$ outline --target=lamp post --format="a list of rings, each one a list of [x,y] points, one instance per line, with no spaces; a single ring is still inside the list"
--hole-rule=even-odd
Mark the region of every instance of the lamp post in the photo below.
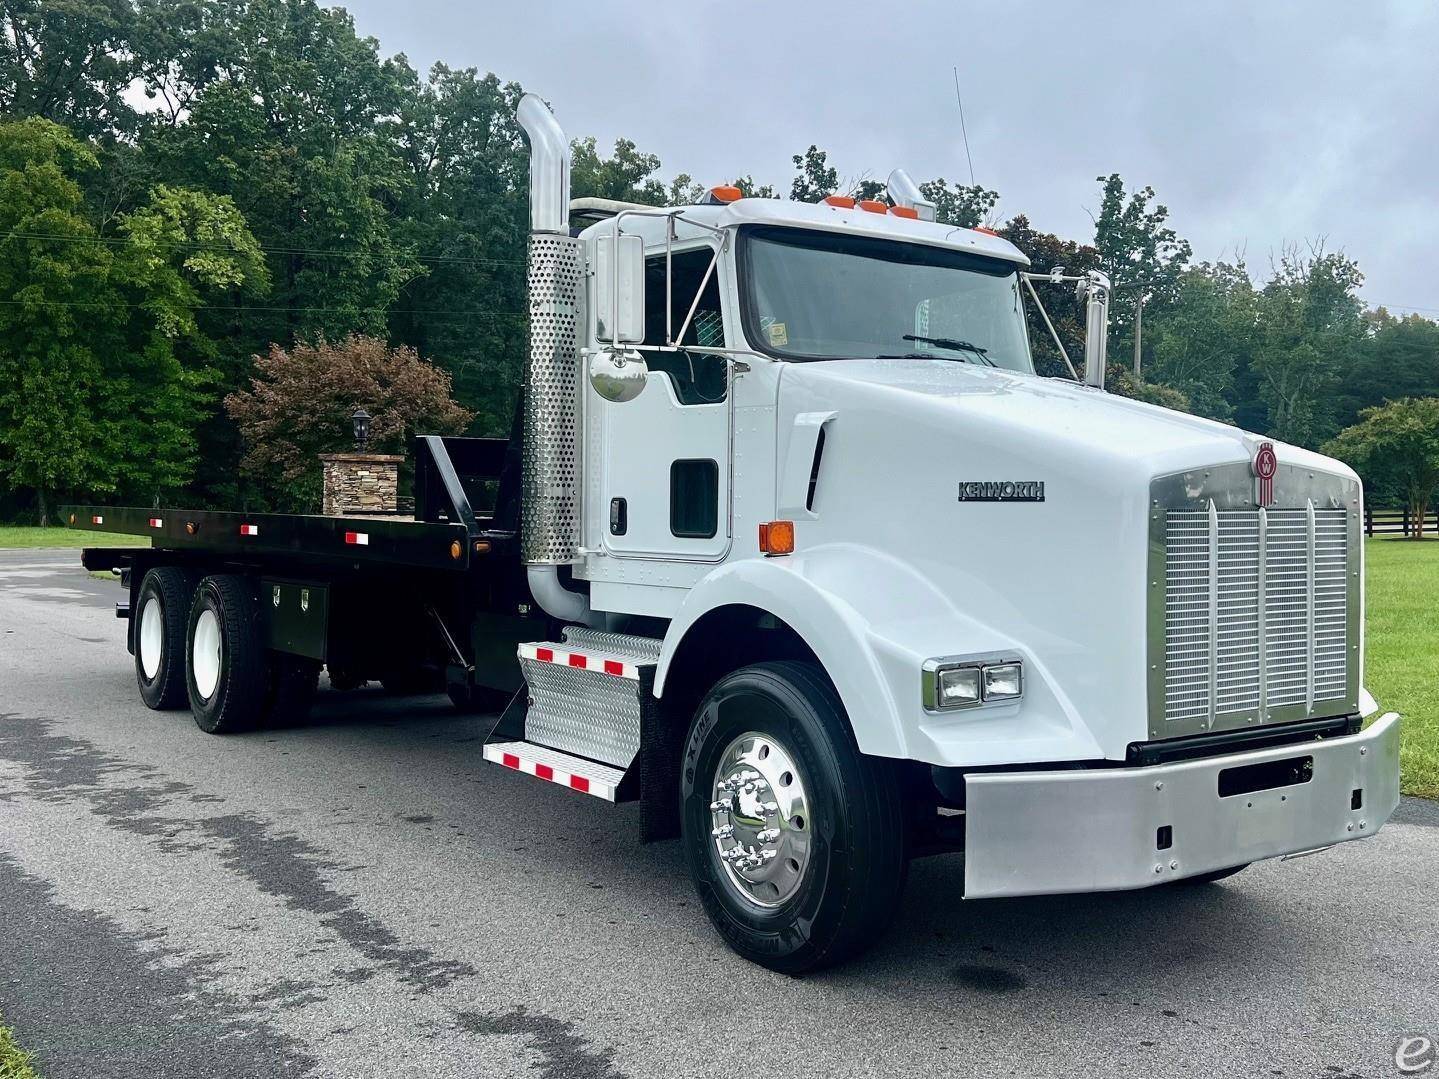
[[[353,432],[357,451],[362,453],[366,451],[369,437],[371,416],[363,407],[358,407],[352,415]]]

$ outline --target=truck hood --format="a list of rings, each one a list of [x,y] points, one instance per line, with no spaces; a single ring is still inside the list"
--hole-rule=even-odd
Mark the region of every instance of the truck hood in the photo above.
[[[901,416],[916,414],[987,429],[998,445],[1007,443],[1022,453],[1026,447],[1065,453],[1076,451],[1130,461],[1150,476],[1166,475],[1205,465],[1252,460],[1264,438],[1236,427],[1096,390],[1067,380],[1045,378],[947,360],[893,359],[852,359],[791,364],[784,374],[784,387],[825,396],[832,392],[844,398],[859,389],[872,408]],[[1276,444],[1283,461],[1352,478],[1353,472],[1341,463],[1296,446]]]
[[[943,360],[861,359],[785,364],[778,393],[778,515],[795,518],[798,549],[794,564],[850,603],[878,653],[890,657],[895,700],[914,699],[919,666],[931,657],[989,654],[1021,655],[1026,665],[1026,701],[1014,714],[921,720],[918,759],[970,764],[1124,757],[1127,744],[1150,738],[1146,658],[1152,591],[1163,584],[1150,570],[1154,480],[1181,473],[1201,479],[1218,465],[1245,476],[1263,438],[1225,425],[1060,381]],[[1353,478],[1345,465],[1297,447],[1276,445],[1280,465]]]

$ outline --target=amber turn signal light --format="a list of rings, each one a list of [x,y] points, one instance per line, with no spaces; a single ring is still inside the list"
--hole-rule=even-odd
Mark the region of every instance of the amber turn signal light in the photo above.
[[[787,555],[794,552],[795,546],[794,522],[785,520],[761,523],[759,527],[759,546],[761,551],[767,555]]]

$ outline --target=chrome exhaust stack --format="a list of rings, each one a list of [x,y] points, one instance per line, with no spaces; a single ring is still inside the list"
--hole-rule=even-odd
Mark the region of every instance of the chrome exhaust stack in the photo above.
[[[548,107],[537,95],[526,93],[517,107],[517,119],[530,143],[529,191],[531,228],[528,243],[528,333],[524,394],[521,549],[534,598],[550,616],[567,621],[589,621],[588,598],[563,588],[556,568],[578,561],[581,536],[580,337],[581,331],[583,262],[580,242],[569,235],[570,150],[568,140]]]

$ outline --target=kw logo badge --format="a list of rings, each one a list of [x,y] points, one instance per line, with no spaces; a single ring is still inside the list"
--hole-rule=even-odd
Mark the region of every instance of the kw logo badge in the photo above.
[[[1273,479],[1277,471],[1277,458],[1272,442],[1265,441],[1261,443],[1256,453],[1251,466],[1257,482],[1256,498],[1259,506],[1264,507],[1272,505],[1274,501]]]
[[[958,486],[958,502],[1045,502],[1044,481],[961,481]]]

